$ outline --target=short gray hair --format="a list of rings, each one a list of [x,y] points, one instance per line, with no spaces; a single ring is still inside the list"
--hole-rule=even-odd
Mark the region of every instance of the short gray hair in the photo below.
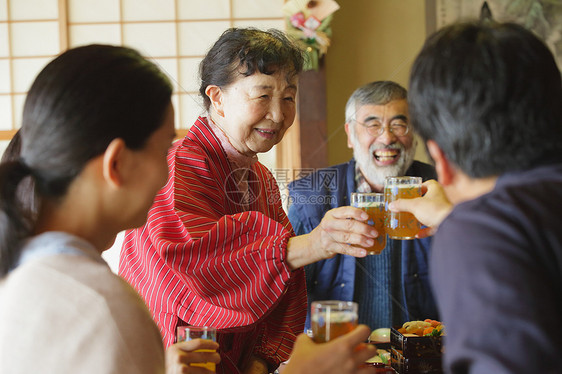
[[[393,100],[398,100],[407,99],[407,90],[399,84],[392,81],[375,81],[364,85],[355,90],[348,100],[345,109],[345,116],[346,122],[355,121],[357,109],[362,106],[367,104],[378,105],[384,105]]]

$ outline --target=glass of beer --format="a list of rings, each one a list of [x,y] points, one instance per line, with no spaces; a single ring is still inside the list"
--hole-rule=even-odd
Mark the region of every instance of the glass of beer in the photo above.
[[[337,337],[345,334],[353,330],[358,325],[358,306],[355,302],[332,300],[316,301],[311,303],[311,327],[312,339],[318,343],[327,342]]]
[[[195,339],[206,339],[211,340],[216,342],[216,330],[214,327],[198,326],[177,326],[177,342],[187,341]],[[190,363],[189,366],[199,367],[203,367],[213,372],[216,372],[216,364],[212,362],[204,362],[202,363]],[[204,349],[196,350],[194,352],[215,352],[214,350]]]
[[[379,255],[386,246],[385,219],[385,209],[384,194],[380,193],[351,193],[351,206],[362,209],[369,215],[368,224],[374,227],[380,235],[374,239],[374,244],[370,247],[366,248],[368,255]]]
[[[422,177],[387,177],[385,181],[384,193],[386,214],[385,219],[385,228],[386,232],[390,238],[406,240],[414,239],[421,227],[419,221],[411,213],[405,212],[391,212],[387,209],[389,203],[398,199],[409,199],[421,196],[421,191]]]

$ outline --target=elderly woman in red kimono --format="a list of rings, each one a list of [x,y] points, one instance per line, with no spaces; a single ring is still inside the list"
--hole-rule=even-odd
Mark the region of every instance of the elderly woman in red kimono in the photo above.
[[[250,29],[231,29],[226,31],[212,47],[200,65],[201,85],[200,90],[208,115],[197,119],[184,139],[177,142],[168,154],[169,180],[156,197],[145,226],[126,233],[120,261],[120,272],[143,296],[160,328],[166,347],[174,343],[176,327],[180,325],[204,325],[217,327],[222,361],[216,372],[229,373],[268,373],[288,358],[296,336],[303,331],[307,302],[303,266],[339,253],[361,256],[377,234],[366,222],[366,213],[351,207],[342,207],[328,212],[319,226],[308,235],[295,236],[281,204],[280,193],[272,174],[258,161],[257,154],[269,150],[280,141],[293,122],[296,111],[297,80],[303,64],[302,54],[281,32]]]

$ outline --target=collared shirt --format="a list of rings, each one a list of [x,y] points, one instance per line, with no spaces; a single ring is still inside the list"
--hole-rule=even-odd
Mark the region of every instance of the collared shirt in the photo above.
[[[359,165],[356,162],[355,167],[355,176],[356,188],[356,192],[365,193],[369,193],[373,192],[371,187],[367,180],[364,176],[360,169]]]
[[[24,249],[15,267],[20,266],[28,262],[33,261],[46,256],[60,254],[67,254],[88,257],[94,261],[105,264],[105,262],[93,245],[85,240],[64,232],[51,231],[31,238],[26,241],[24,245]]]
[[[307,234],[319,225],[327,211],[336,207],[349,205],[350,194],[357,191],[355,167],[356,162],[352,159],[351,161],[319,170],[306,177],[291,183],[289,187],[291,202],[288,213],[296,235]],[[401,313],[400,324],[409,320],[430,318],[439,319],[428,280],[428,270],[431,238],[411,240],[390,240],[398,249],[396,253],[401,255],[401,261],[392,261],[396,268],[395,274],[400,277],[401,282],[395,284],[397,289],[402,284],[402,290],[398,289],[394,293],[394,305],[400,305],[392,311]],[[356,276],[359,269],[353,256],[337,255],[330,259],[317,262],[306,266],[307,286],[309,301],[335,299],[353,301],[357,284]],[[421,176],[423,180],[436,179],[435,171],[432,166],[415,160],[405,174],[409,176]],[[307,322],[309,327],[310,318]]]

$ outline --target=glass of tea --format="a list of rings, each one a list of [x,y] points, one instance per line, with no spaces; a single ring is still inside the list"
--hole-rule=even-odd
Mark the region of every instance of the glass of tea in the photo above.
[[[177,326],[177,342],[187,341],[195,339],[206,339],[211,340],[216,342],[216,330],[214,327],[200,326]],[[212,362],[205,362],[201,363],[189,363],[190,366],[202,367],[213,372],[217,371],[216,370],[216,364]],[[214,350],[204,349],[196,350],[194,352],[215,352]]]
[[[374,227],[380,235],[374,239],[374,244],[370,247],[366,248],[368,255],[379,255],[386,246],[385,219],[385,205],[384,194],[380,193],[351,193],[351,206],[362,209],[369,215],[368,224]]]
[[[390,238],[395,239],[407,240],[414,239],[416,234],[419,232],[421,227],[419,222],[412,213],[404,212],[392,212],[388,210],[388,204],[398,199],[408,199],[420,197],[421,193],[422,177],[387,177],[385,180],[384,192],[385,204],[385,228],[386,232]]]
[[[345,334],[357,327],[358,321],[358,306],[356,302],[333,300],[327,300],[323,301],[315,301],[311,303],[311,327],[312,339],[318,343],[327,342],[337,337]]]

